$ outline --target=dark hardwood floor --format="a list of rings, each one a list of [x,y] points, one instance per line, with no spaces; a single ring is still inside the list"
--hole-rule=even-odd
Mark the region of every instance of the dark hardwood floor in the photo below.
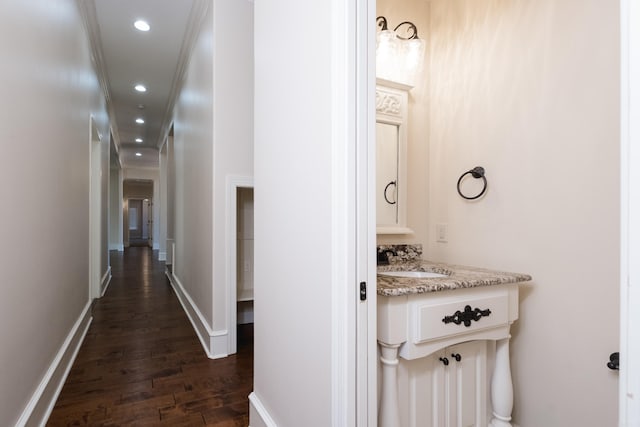
[[[153,426],[157,425],[178,426],[248,427],[248,396],[252,389],[253,375],[253,325],[240,326],[238,330],[238,353],[227,358],[214,360],[208,359],[191,325],[164,274],[164,264],[154,260],[152,249],[132,246],[123,253],[111,252],[112,281],[104,297],[97,301],[93,309],[93,321],[47,424],[49,426]]]

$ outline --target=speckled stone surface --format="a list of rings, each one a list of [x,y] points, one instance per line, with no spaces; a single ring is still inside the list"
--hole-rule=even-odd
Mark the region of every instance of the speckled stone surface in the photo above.
[[[382,252],[389,251],[388,258],[390,262],[405,262],[420,259],[422,254],[422,245],[420,244],[408,245],[410,244],[394,244],[392,245],[378,245],[377,248],[378,252]]]
[[[381,265],[377,267],[378,273],[389,271],[422,271],[446,274],[448,277],[434,278],[405,278],[377,275],[377,294],[384,296],[397,296],[466,288],[523,282],[532,280],[531,275],[484,269],[480,268],[437,263],[419,259],[413,258],[407,261],[392,262],[388,265]]]

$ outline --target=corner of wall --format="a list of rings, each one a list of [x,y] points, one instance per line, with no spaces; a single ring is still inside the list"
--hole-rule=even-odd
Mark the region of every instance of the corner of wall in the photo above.
[[[277,427],[277,425],[271,417],[270,415],[255,392],[253,392],[249,395],[249,399],[250,409],[249,407],[250,417],[249,419],[250,423],[250,427]]]
[[[167,270],[166,274],[178,299],[191,323],[209,359],[214,359],[223,358],[229,356],[229,335],[227,330],[214,331],[208,324],[197,306],[189,295],[176,275]]]

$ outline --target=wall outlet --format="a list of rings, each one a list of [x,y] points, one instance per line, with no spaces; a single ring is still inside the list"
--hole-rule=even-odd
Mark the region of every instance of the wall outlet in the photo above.
[[[441,224],[436,224],[436,241],[445,243],[448,242],[448,228],[447,224],[439,223]]]
[[[250,272],[251,268],[251,264],[250,261],[244,261],[244,272]]]

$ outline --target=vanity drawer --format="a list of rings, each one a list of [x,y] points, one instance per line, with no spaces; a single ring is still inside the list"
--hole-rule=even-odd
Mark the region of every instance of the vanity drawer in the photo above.
[[[467,298],[458,298],[454,300],[447,298],[428,300],[414,303],[411,312],[410,328],[414,330],[412,336],[413,343],[416,344],[445,337],[463,334],[503,325],[509,323],[509,297],[507,292],[495,293],[481,296],[477,295]]]

